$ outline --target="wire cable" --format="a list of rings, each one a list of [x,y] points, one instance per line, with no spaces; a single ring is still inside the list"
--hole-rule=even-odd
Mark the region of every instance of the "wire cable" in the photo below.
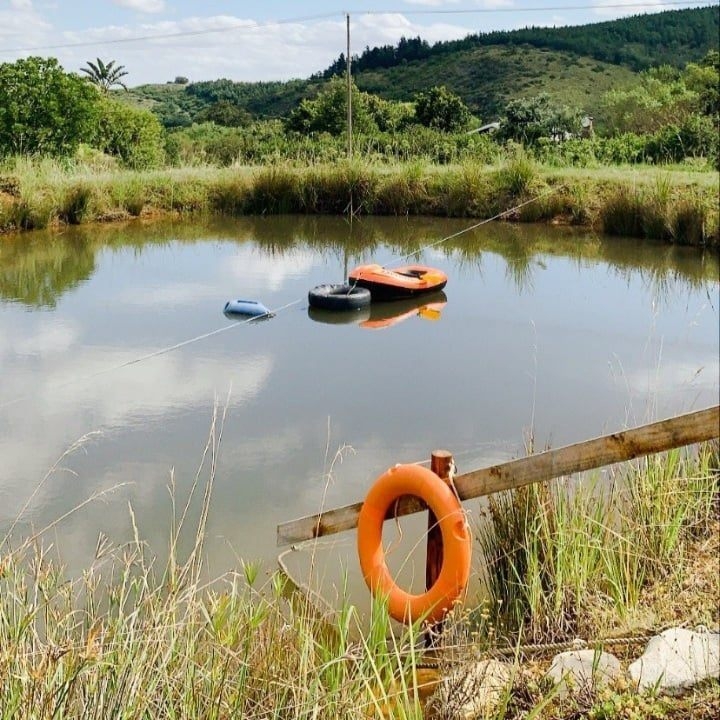
[[[243,23],[231,26],[191,31],[179,31],[172,33],[163,33],[105,40],[85,41],[61,44],[15,48],[0,49],[1,53],[24,52],[32,52],[38,50],[47,50],[64,49],[102,45],[107,45],[168,39],[183,37],[199,36],[219,33],[243,31],[253,32],[271,27],[309,22],[336,17],[338,12],[304,16],[252,24]]]
[[[237,327],[246,325],[251,322],[275,315],[284,310],[301,302],[301,297],[273,310],[265,315],[251,317],[245,320],[227,325],[182,341],[177,343],[112,366],[107,367],[93,373],[72,378],[65,382],[54,386],[54,389],[62,389],[82,381],[87,381],[106,374],[117,371],[144,361],[149,360],[232,329]],[[24,399],[28,395],[23,395],[0,404],[0,410],[15,404]]]
[[[126,368],[157,357],[224,332],[239,326],[243,326],[266,316],[255,316],[243,321],[224,326],[148,353],[142,355],[112,366],[107,367],[90,374],[69,379],[65,382],[55,385],[53,389],[63,389],[76,383],[91,380],[97,377]],[[525,206],[561,189],[563,185],[550,188],[544,192],[491,217],[442,238],[384,265],[390,266],[477,228],[514,212]],[[298,298],[269,312],[267,316],[273,316],[303,301],[305,298]],[[0,411],[20,402],[30,394],[26,393],[11,400],[0,403]]]
[[[336,12],[282,19],[253,24],[241,24],[219,28],[213,28],[119,38],[68,43],[5,48],[0,48],[0,54],[18,53],[111,45],[207,35],[229,32],[251,32],[283,25],[289,25],[341,17],[348,15],[363,16],[381,16],[394,14],[411,16],[424,15],[460,15],[534,12],[606,9],[640,9],[646,6],[639,2],[631,3],[559,5],[547,5],[535,7],[521,7],[513,6],[489,8],[430,10],[414,10],[406,8],[390,10],[352,10],[341,13]],[[678,6],[715,7],[711,4],[703,5],[694,0],[663,0],[654,3],[652,7],[674,7]],[[75,32],[87,32],[89,28]]]

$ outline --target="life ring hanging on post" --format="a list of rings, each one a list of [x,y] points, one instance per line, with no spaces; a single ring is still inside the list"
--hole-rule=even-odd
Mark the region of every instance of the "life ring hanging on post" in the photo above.
[[[387,598],[389,614],[398,621],[409,623],[423,619],[431,624],[440,621],[466,589],[470,573],[472,539],[461,504],[451,488],[429,469],[416,465],[397,465],[379,477],[370,490],[363,504],[359,515],[357,533],[359,559],[364,578],[372,593]],[[443,541],[443,563],[436,582],[425,593],[414,595],[404,591],[396,585],[387,566],[382,541],[382,528],[388,510],[395,501],[403,495],[417,496],[426,503],[438,519]]]

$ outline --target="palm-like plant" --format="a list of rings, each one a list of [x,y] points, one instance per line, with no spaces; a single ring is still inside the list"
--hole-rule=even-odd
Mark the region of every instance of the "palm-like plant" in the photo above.
[[[127,90],[126,86],[120,79],[128,74],[123,65],[115,65],[114,59],[105,64],[99,57],[95,63],[89,61],[86,63],[88,67],[81,68],[81,72],[86,74],[88,80],[97,86],[104,92],[108,92],[111,87],[118,85]]]

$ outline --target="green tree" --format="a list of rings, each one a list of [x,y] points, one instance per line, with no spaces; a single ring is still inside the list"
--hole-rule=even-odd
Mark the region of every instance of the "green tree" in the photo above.
[[[153,167],[162,163],[164,159],[164,129],[155,115],[149,111],[138,109],[108,98],[102,102],[95,144],[99,149],[108,154],[119,157],[126,166],[138,169]]]
[[[435,86],[424,92],[418,93],[415,98],[415,113],[417,121],[422,125],[447,132],[453,132],[465,129],[469,123],[470,117],[469,110],[460,97],[453,93],[444,86]]]
[[[235,103],[225,100],[221,100],[214,103],[201,112],[196,118],[196,122],[204,122],[209,121],[225,127],[243,127],[249,125],[252,119],[251,115],[244,109]]]
[[[32,153],[54,155],[71,154],[81,142],[93,136],[100,99],[96,90],[78,76],[66,73],[55,58],[30,57],[15,62],[0,64],[0,155]]]
[[[697,94],[689,90],[682,78],[670,79],[660,73],[641,73],[640,81],[637,85],[626,90],[610,90],[602,99],[600,125],[609,135],[628,132],[639,133],[653,133],[670,124],[680,125],[686,121],[697,105]]]
[[[579,125],[579,111],[554,103],[548,94],[541,93],[535,96],[527,98],[518,98],[509,102],[506,106],[500,129],[500,138],[515,140],[524,144],[532,144],[543,138],[551,138],[564,137],[566,133],[573,133]]]
[[[347,131],[347,87],[345,79],[335,78],[330,80],[321,92],[313,99],[304,99],[291,113],[286,123],[287,129],[303,133],[326,132],[332,135],[341,135]],[[353,131],[357,133],[373,133],[378,129],[372,113],[368,94],[360,92],[353,82],[351,89],[351,99]]]
[[[702,114],[717,117],[720,113],[720,52],[716,50],[709,52],[699,64],[688,63],[683,74],[683,79],[687,87],[697,94],[697,110]]]
[[[114,59],[105,64],[100,58],[96,58],[96,64],[89,61],[85,64],[89,67],[81,67],[80,71],[86,74],[89,81],[98,87],[106,94],[112,87],[117,85],[123,87],[127,92],[127,87],[120,79],[128,74],[123,65],[115,65]]]

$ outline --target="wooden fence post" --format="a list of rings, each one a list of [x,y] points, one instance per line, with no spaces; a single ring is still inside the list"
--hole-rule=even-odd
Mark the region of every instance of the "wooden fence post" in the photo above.
[[[432,510],[428,509],[428,524],[426,558],[426,590],[430,589],[435,583],[442,567],[443,559],[443,544],[441,531],[437,519]],[[453,455],[447,450],[436,450],[431,453],[431,470],[442,480],[448,484],[452,483],[452,476],[454,468]],[[426,633],[425,642],[426,646],[432,645],[433,636],[442,628],[441,622],[434,625],[430,632]]]

